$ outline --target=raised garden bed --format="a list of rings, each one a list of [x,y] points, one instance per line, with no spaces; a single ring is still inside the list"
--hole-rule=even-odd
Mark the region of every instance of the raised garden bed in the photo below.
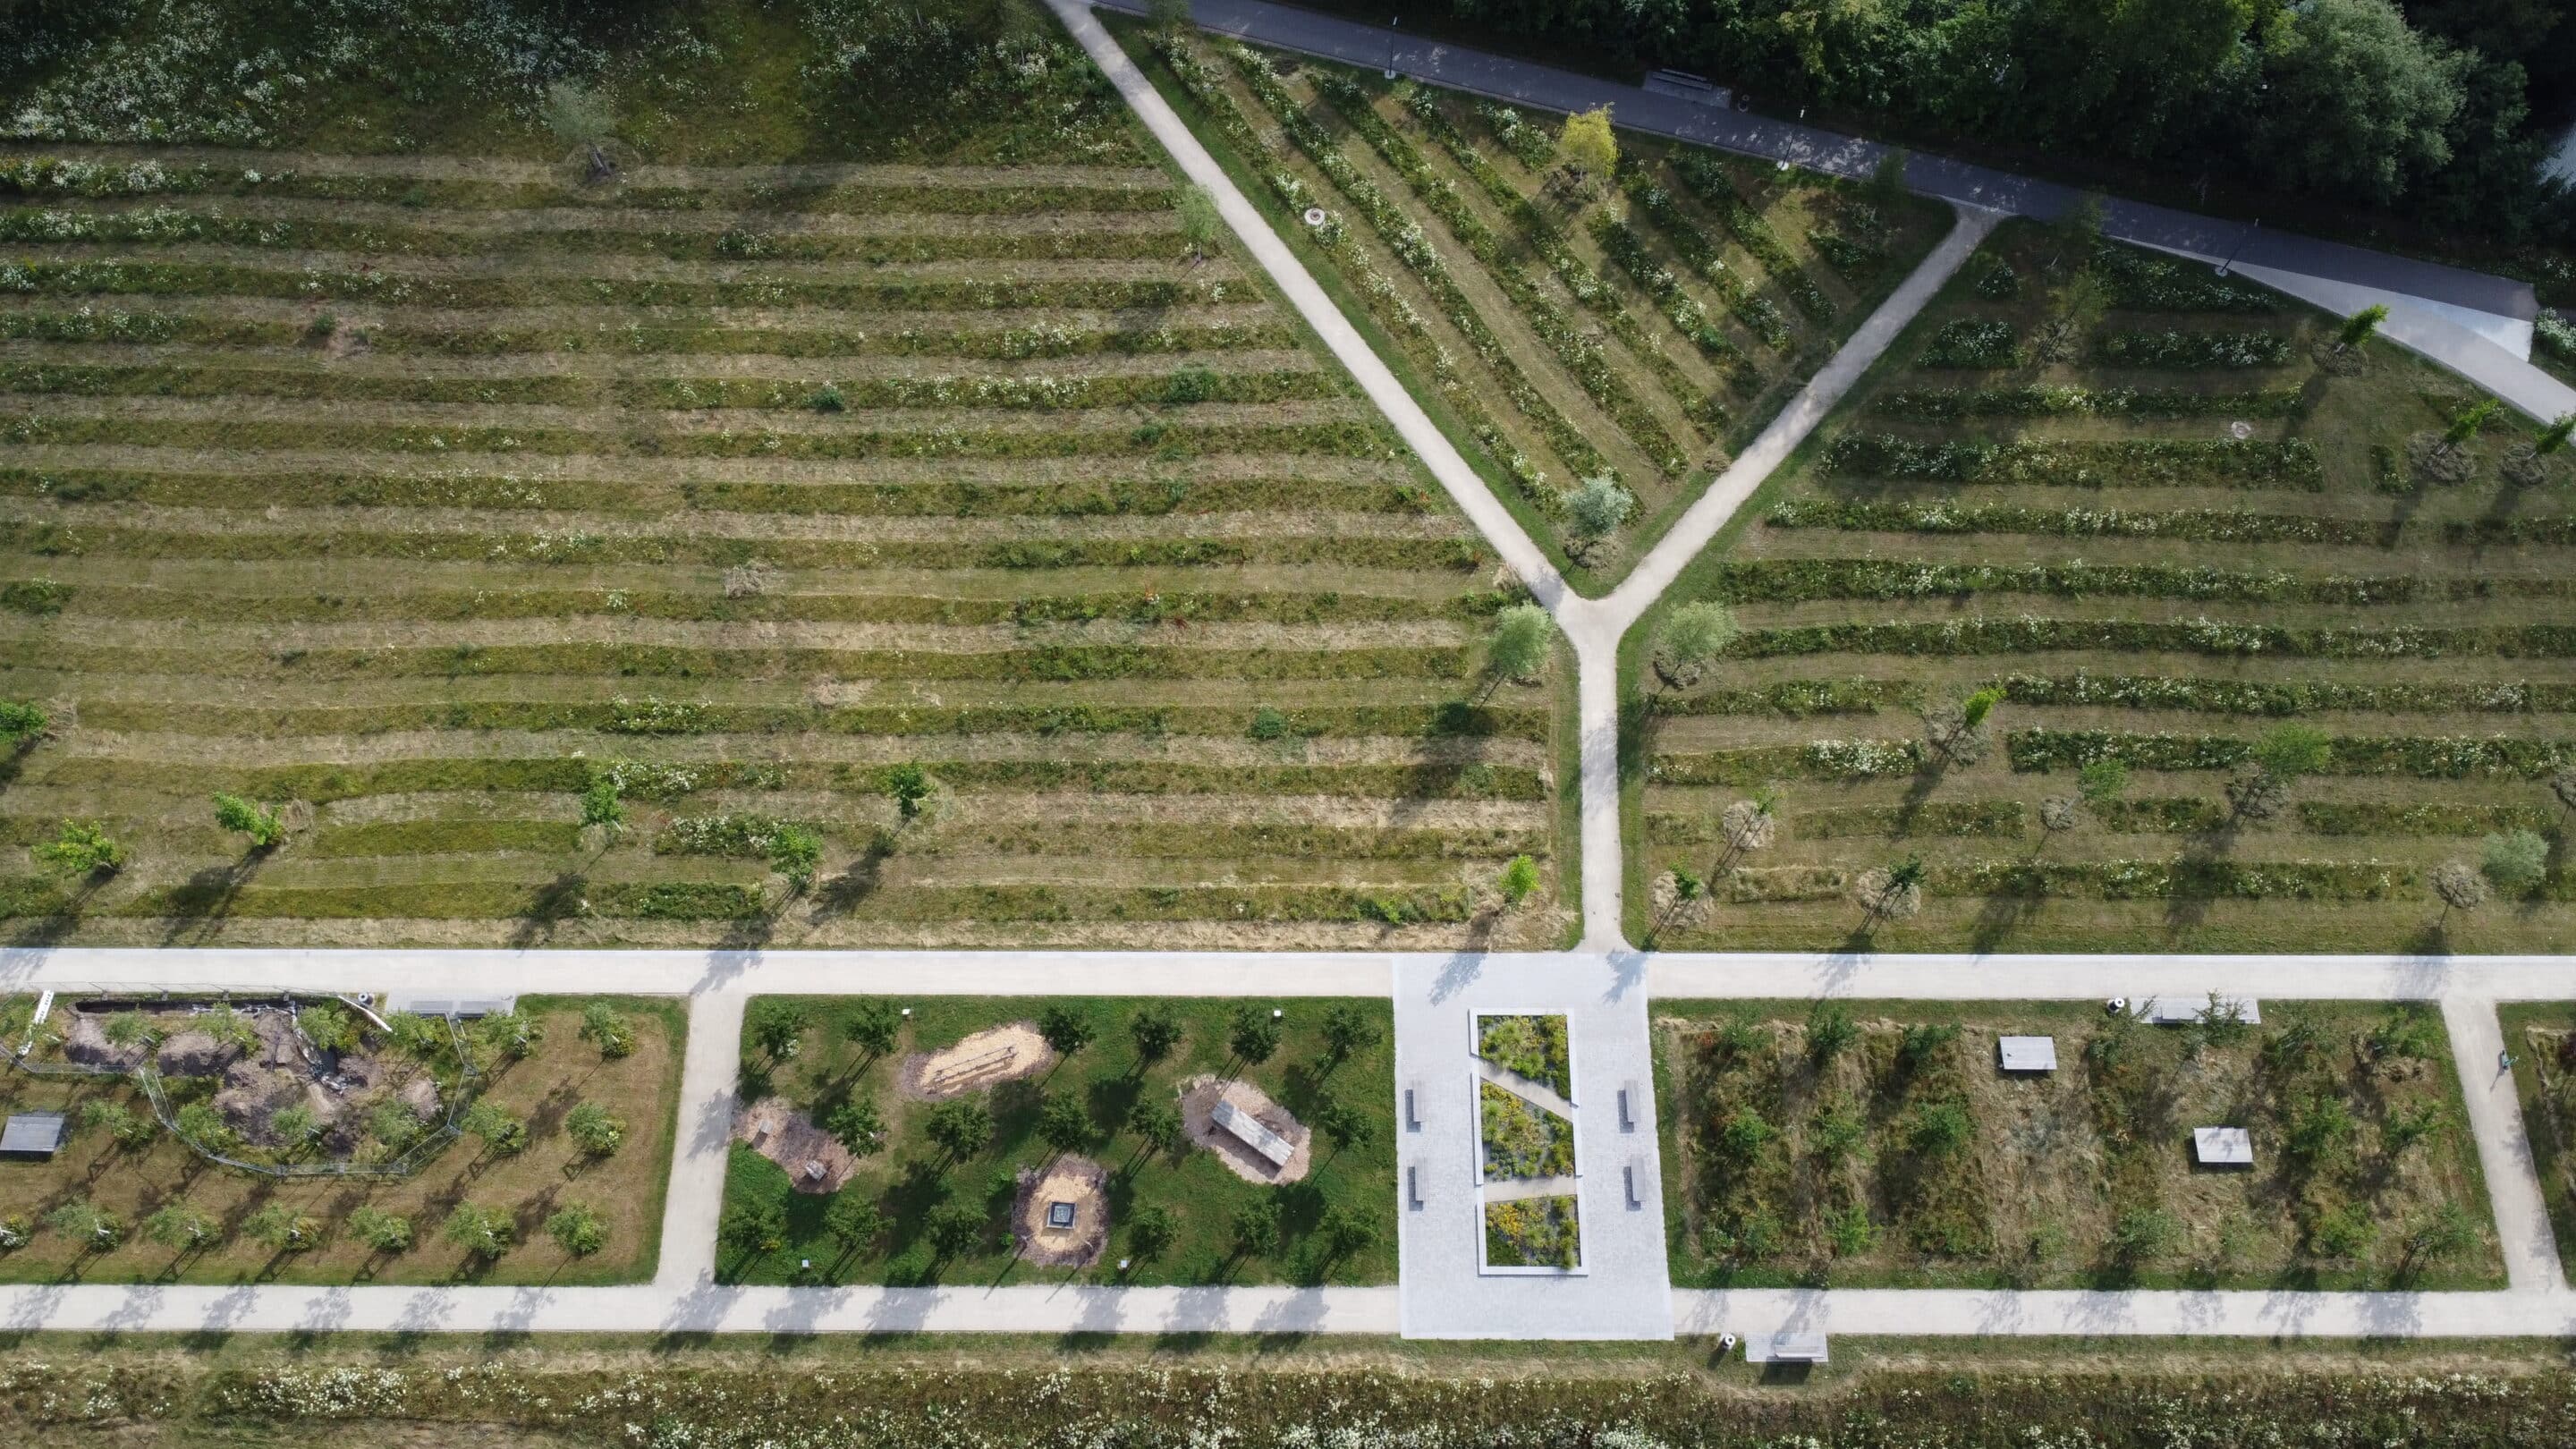
[[[1566,1176],[1574,1171],[1573,1126],[1566,1119],[1490,1082],[1479,1084],[1483,1173],[1487,1178],[1532,1178]]]
[[[1555,1014],[1480,1015],[1476,1020],[1478,1055],[1526,1079],[1550,1087],[1560,1098],[1573,1099],[1568,1018]]]
[[[1490,1268],[1576,1268],[1582,1260],[1577,1203],[1572,1195],[1555,1195],[1489,1203],[1484,1206],[1484,1265]]]

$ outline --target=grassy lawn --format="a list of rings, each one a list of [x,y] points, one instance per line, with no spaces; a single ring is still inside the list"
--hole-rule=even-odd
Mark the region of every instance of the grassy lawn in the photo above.
[[[0,1218],[30,1229],[25,1247],[0,1254],[0,1281],[46,1283],[476,1283],[560,1286],[645,1281],[655,1270],[673,1139],[687,1013],[668,999],[524,997],[519,1008],[537,1027],[537,1040],[523,1058],[494,1060],[479,1098],[526,1125],[527,1145],[515,1152],[497,1152],[476,1136],[460,1137],[405,1179],[277,1179],[211,1164],[163,1130],[134,1147],[120,1146],[102,1125],[80,1130],[52,1161],[0,1161]],[[0,1112],[61,1111],[79,1123],[84,1108],[103,1101],[147,1123],[153,1113],[142,1093],[125,1078],[64,1078],[0,1072]],[[441,1230],[462,1203],[506,1217],[511,1245],[486,1261],[445,1238]],[[565,1120],[583,1103],[595,1103],[624,1125],[623,1140],[604,1158],[585,1153],[566,1132]],[[587,1257],[570,1254],[547,1230],[548,1218],[577,1204],[595,1210],[605,1229],[604,1245]],[[200,1248],[177,1248],[153,1240],[144,1227],[150,1215],[175,1206],[211,1219],[212,1238]],[[584,1009],[606,1000],[633,1028],[632,1052],[612,1060],[580,1033]],[[123,1231],[113,1250],[87,1252],[55,1213],[81,1203],[114,1215]],[[365,1209],[407,1218],[414,1238],[408,1251],[379,1252],[358,1239],[350,1218]],[[256,1240],[254,1216],[272,1209],[312,1221],[308,1245],[288,1252]]]
[[[1556,121],[1352,69],[1194,36],[1174,42],[1129,23],[1117,27],[1131,52],[1301,253],[1527,527],[1586,591],[1611,587],[1736,450],[1751,439],[1949,225],[1944,207],[1627,134],[1617,170],[1581,190],[1554,184]],[[1631,511],[1605,533],[1588,532],[1563,496],[1586,477],[1616,478]],[[1309,206],[1327,213],[1319,228],[1302,220]]]
[[[737,1143],[727,1178],[728,1223],[769,1203],[784,1215],[778,1246],[768,1252],[729,1230],[718,1261],[726,1281],[795,1282],[806,1258],[816,1281],[956,1285],[1060,1280],[1134,1284],[1391,1283],[1396,1268],[1391,1009],[1384,1001],[1285,1000],[1276,1049],[1253,1063],[1235,1048],[1237,1012],[1249,1008],[1265,1024],[1273,1002],[1098,998],[917,998],[891,1052],[869,1054],[844,1026],[870,1007],[856,998],[761,998],[746,1017],[745,1101],[778,1095],[821,1124],[849,1100],[875,1104],[884,1136],[837,1194],[797,1192],[787,1170]],[[1346,1146],[1315,1130],[1304,1179],[1267,1185],[1246,1180],[1184,1136],[1170,1149],[1154,1146],[1146,1123],[1156,1109],[1177,1106],[1185,1082],[1214,1075],[1254,1085],[1308,1128],[1319,1129],[1336,1105],[1364,1124]],[[1052,1006],[1090,1030],[1090,1041],[1034,1075],[955,1096],[991,1123],[988,1143],[959,1155],[931,1140],[933,1104],[904,1087],[907,1057],[945,1050],[974,1033],[1012,1022],[1042,1022]],[[1041,1124],[1052,1103],[1078,1106],[1081,1135],[1071,1150],[1107,1168],[1110,1239],[1091,1268],[1039,1268],[1020,1261],[1006,1224],[1020,1174],[1056,1161]],[[835,1241],[825,1224],[836,1197],[875,1203],[884,1227],[855,1246]],[[1149,1007],[1166,1011],[1179,1036],[1162,1056],[1146,1059],[1131,1024]],[[763,1014],[772,1000],[803,1014],[792,1052],[780,1058],[763,1039]],[[1336,1061],[1327,1042],[1327,1019],[1339,1011],[1365,1026],[1364,1041]],[[972,1220],[972,1243],[944,1252],[932,1239],[942,1209]],[[1276,1218],[1273,1244],[1248,1251],[1238,1245],[1237,1223],[1248,1215]],[[1149,1253],[1137,1225],[1152,1216],[1168,1221],[1167,1241]],[[1358,1223],[1366,1243],[1334,1248],[1329,1220]]]
[[[46,716],[0,777],[0,911],[24,937],[109,944],[766,945],[1554,946],[1570,927],[1560,791],[1572,670],[1497,685],[1482,668],[1492,620],[1520,591],[1255,268],[1185,236],[1178,184],[1107,87],[1035,4],[1005,0],[924,35],[882,17],[724,1],[578,38],[609,58],[591,97],[619,174],[594,183],[543,87],[506,74],[432,85],[402,26],[329,84],[348,104],[265,111],[250,141],[283,149],[261,165],[186,145],[0,148],[0,693]],[[71,819],[97,822],[127,855],[114,874],[69,880],[27,857]],[[260,851],[211,816],[218,790],[278,808],[286,838]],[[119,139],[68,70],[44,96],[76,139]],[[834,79],[844,45],[919,78],[893,90]],[[1494,881],[1525,854],[1543,885],[1507,912]]]
[[[2576,1006],[2560,1003],[2512,1003],[2499,1008],[2507,1048],[2515,1059],[2513,1068],[2524,1121],[2539,1172],[2563,1270],[2576,1266],[2576,1085],[2576,1053],[2569,1044],[2576,1041]]]
[[[2263,1002],[2264,1024],[2152,1028],[2081,1003],[1730,1003],[1667,1001],[1653,1007],[1673,1277],[1682,1285],[2346,1288],[2483,1288],[2503,1286],[2482,1178],[2439,1014],[2420,1006]],[[2192,1162],[2192,1130],[2206,1125],[2250,1128],[2256,1161],[2251,1171],[2202,1170]],[[2011,1033],[2055,1036],[2059,1070],[2008,1078],[1996,1066],[1996,1038]]]
[[[1631,637],[1626,652],[1631,934],[1667,947],[1829,948],[1867,938],[1888,949],[2547,950],[2571,928],[2555,773],[2576,762],[2566,551],[2576,540],[2565,457],[2528,457],[2529,429],[2501,413],[2444,437],[2475,399],[2463,383],[2383,341],[2339,352],[2333,319],[2237,279],[2014,222],[2004,227]],[[1728,608],[1741,632],[1700,668],[1678,667],[1664,632],[1682,606]],[[2434,889],[2446,864],[2474,873],[2507,844],[2542,869],[2489,874],[2488,900],[2455,910]],[[1914,896],[1873,913],[1870,871],[1915,873]],[[1766,800],[1770,822],[1741,841],[1728,817]],[[2263,765],[2267,741],[2306,740],[2280,772]]]

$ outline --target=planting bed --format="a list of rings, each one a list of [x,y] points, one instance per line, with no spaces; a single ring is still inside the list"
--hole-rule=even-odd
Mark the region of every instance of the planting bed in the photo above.
[[[1897,949],[2506,950],[2555,948],[2576,924],[2557,857],[2576,766],[2576,593],[2566,578],[2576,528],[2567,458],[2529,455],[2530,427],[2503,414],[2458,423],[2474,399],[2462,382],[2381,340],[2342,350],[2335,321],[2244,280],[2014,222],[2004,227],[1629,641],[1632,934],[1667,947],[1832,947],[1862,936]],[[1742,633],[1703,669],[1670,669],[1663,626],[1692,599],[1730,605]],[[2283,728],[2312,737],[2266,798],[2247,787]],[[2498,849],[2511,859],[2455,908],[2436,889],[2446,864],[2474,877]],[[1771,817],[1742,840],[1726,814],[1768,798]]]
[[[1197,36],[1176,39],[1119,23],[1131,51],[1412,386],[1419,398],[1580,586],[1612,584],[1740,445],[1748,441],[1948,226],[1946,208],[1624,134],[1620,169],[1581,195],[1550,182],[1560,118],[1476,102],[1447,91]],[[1624,526],[1589,540],[1575,528],[1562,497],[1583,478],[1613,475],[1635,504]]]
[[[1050,998],[1025,1000],[929,997],[911,1001],[908,1021],[886,999],[756,998],[745,1019],[745,1100],[779,1096],[808,1119],[866,1145],[844,1187],[802,1192],[792,1171],[738,1144],[728,1174],[718,1270],[728,1282],[989,1283],[1060,1277],[1122,1284],[1391,1283],[1396,1272],[1391,1009],[1385,1001],[1293,999],[1274,1005],[1201,999]],[[1044,1030],[1070,1051],[1034,1044],[1040,1070],[1003,1079],[921,1076],[917,1067],[971,1035],[1019,1022]],[[1014,1250],[1013,1228],[1053,1201],[1043,1181],[1089,1167],[1104,1171],[1105,1228],[1078,1204],[1075,1235],[1097,1254],[1067,1253],[1048,1233],[1023,1233],[1057,1259],[1045,1272]],[[1222,1097],[1289,1142],[1295,1155],[1276,1169],[1209,1120],[1223,1079],[1241,1084]],[[1161,1014],[1175,1031],[1167,1050],[1147,1056],[1137,1019]],[[868,1021],[892,1035],[870,1039]]]
[[[2479,1164],[2440,1016],[2428,1006],[2262,1002],[2263,1023],[2154,1028],[2082,1003],[1708,1003],[1656,1002],[1654,1028],[1673,1277],[1688,1286],[1818,1283],[1903,1286],[2502,1287]],[[2195,1167],[2191,1131],[2205,1125],[2249,1128],[2255,1164],[2239,1172]],[[2006,1076],[1997,1066],[1998,1036],[2054,1034],[2059,1065],[2055,1073]]]
[[[938,61],[960,90],[915,103],[977,122],[932,126],[815,80],[852,39],[822,7],[715,5],[701,45],[620,54],[608,92],[622,170],[605,181],[519,107],[337,131],[292,154],[16,145],[0,152],[0,692],[43,712],[0,792],[0,914],[49,939],[135,944],[1196,944],[1222,947],[1555,945],[1560,688],[1484,680],[1482,640],[1513,587],[1393,435],[1231,248],[1186,241],[1176,188],[1114,96],[1033,6],[999,7],[1008,41]],[[71,819],[97,823],[127,856],[114,874],[64,875],[27,860]],[[279,810],[282,842],[259,849],[212,817],[218,790]],[[1502,914],[1492,881],[1519,854],[1543,866],[1536,900]]]
[[[2503,1005],[2500,1014],[2527,1131],[2558,1246],[2562,1270],[2576,1265],[2576,1008],[2562,1003],[2518,1004]]]
[[[1577,1199],[1570,1195],[1555,1195],[1486,1203],[1484,1266],[1503,1268],[1575,1268],[1581,1260]]]
[[[1524,1078],[1551,1088],[1558,1096],[1571,1100],[1573,1094],[1568,1023],[1562,1014],[1481,1016],[1477,1017],[1478,1055]]]
[[[24,1242],[0,1254],[0,1281],[602,1284],[649,1279],[657,1258],[686,1020],[678,1003],[651,999],[526,997],[516,1022],[462,1026],[477,1072],[463,1074],[443,1024],[395,1021],[401,1039],[433,1044],[420,1051],[394,1044],[358,1019],[349,1050],[327,1060],[271,1010],[250,1015],[248,1045],[218,1042],[202,1029],[205,1018],[149,1010],[164,1038],[151,1051],[176,1120],[216,1153],[254,1164],[364,1163],[399,1157],[417,1164],[407,1177],[271,1176],[218,1165],[164,1129],[135,1078],[0,1071],[0,1113],[63,1112],[76,1131],[51,1161],[0,1161],[0,1223]],[[32,1063],[56,1072],[68,1061],[115,1068],[140,1059],[144,1048],[111,1045],[98,1034],[99,1016],[74,1016],[65,999],[43,1027]],[[591,1252],[572,1252],[548,1224],[576,1206],[590,1209],[601,1235]],[[583,1025],[590,1006],[605,1005],[630,1034],[625,1053],[612,1057]],[[381,1213],[408,1220],[412,1245],[388,1252],[363,1241],[367,1219]],[[604,1154],[585,1149],[574,1114],[587,1104],[616,1122],[617,1139]],[[447,1235],[460,1208],[478,1211],[494,1230],[489,1253]],[[13,1047],[24,1039],[33,1000],[18,997],[0,1017]],[[313,1111],[310,1146],[295,1146],[286,1110]],[[389,1138],[380,1113],[398,1101],[410,1135]],[[439,1126],[454,1116],[468,1131],[437,1146]],[[522,1023],[530,1040],[514,1056]]]

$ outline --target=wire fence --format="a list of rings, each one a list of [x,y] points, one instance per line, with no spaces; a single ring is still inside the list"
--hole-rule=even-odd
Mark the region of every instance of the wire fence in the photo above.
[[[182,1128],[154,1058],[148,1053],[135,1067],[30,1059],[37,1040],[32,1030],[28,1042],[5,1058],[13,1068],[38,1077],[135,1080],[162,1126],[191,1151],[208,1161],[244,1172],[281,1179],[336,1178],[397,1178],[412,1175],[464,1135],[462,1123],[482,1076],[453,1016],[442,1017],[460,1074],[455,1089],[444,1094],[446,1108],[441,1122],[425,1127],[420,1135],[391,1157],[369,1161],[262,1162],[239,1158],[215,1149]]]

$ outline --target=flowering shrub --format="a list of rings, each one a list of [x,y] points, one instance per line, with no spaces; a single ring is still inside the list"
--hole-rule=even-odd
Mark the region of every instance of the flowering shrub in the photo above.
[[[2098,337],[2094,345],[2095,359],[2107,365],[2154,369],[2192,370],[2278,366],[2290,361],[2290,340],[2282,334],[2268,331],[2232,332],[2115,332]]]
[[[2080,671],[2068,676],[2013,675],[2002,682],[2009,699],[2025,704],[2167,709],[2243,715],[2282,716],[2318,711],[2465,712],[2521,714],[2535,711],[2576,712],[2576,686],[2519,682],[2448,684],[2418,683],[2356,684],[2322,681],[2272,682],[2154,676],[2095,675]]]
[[[2476,776],[2540,779],[2576,758],[2576,742],[2510,737],[2376,737],[2339,735],[2332,737],[2330,759],[2323,773],[2453,779]],[[2079,767],[2097,760],[2114,759],[2136,770],[2230,770],[2253,759],[2254,740],[2236,737],[2122,733],[2113,731],[2028,729],[2009,733],[2006,748],[2014,770],[2040,772]]]
[[[2211,392],[2088,387],[2060,384],[2035,384],[2009,388],[1939,388],[1898,391],[1881,396],[1872,406],[1880,413],[1922,422],[1949,422],[1971,417],[2043,417],[2048,416],[2161,417],[2225,416],[2239,418],[2283,418],[2302,414],[2308,404],[2301,389],[2284,387],[2248,392]]]
[[[1804,314],[1819,322],[1831,320],[1837,310],[1834,303],[1804,273],[1799,262],[1758,213],[1744,202],[1722,164],[1708,156],[1694,152],[1681,155],[1675,166],[1685,185],[1721,213],[1738,242],[1756,257]]]
[[[1968,369],[2011,368],[2025,361],[2011,324],[2002,320],[1961,318],[1943,323],[1917,358],[1917,365],[1925,368]]]
[[[2345,544],[2375,543],[2380,539],[2384,526],[2372,520],[2200,509],[2167,511],[2074,509],[2057,510],[2004,506],[1854,502],[1826,499],[1786,499],[1774,505],[1764,520],[1772,527],[1953,534],[1985,532],[2080,537],[2141,537],[2250,542],[2282,541]]]
[[[1952,441],[1929,442],[1891,434],[1838,433],[1826,447],[1825,465],[1836,474],[1855,477],[1921,478],[1961,483],[2105,487],[2146,485],[2281,488],[2317,491],[2323,487],[2323,466],[2315,445],[2305,438],[2188,440],[2152,439],[2082,440],[2020,439],[2006,442]]]

